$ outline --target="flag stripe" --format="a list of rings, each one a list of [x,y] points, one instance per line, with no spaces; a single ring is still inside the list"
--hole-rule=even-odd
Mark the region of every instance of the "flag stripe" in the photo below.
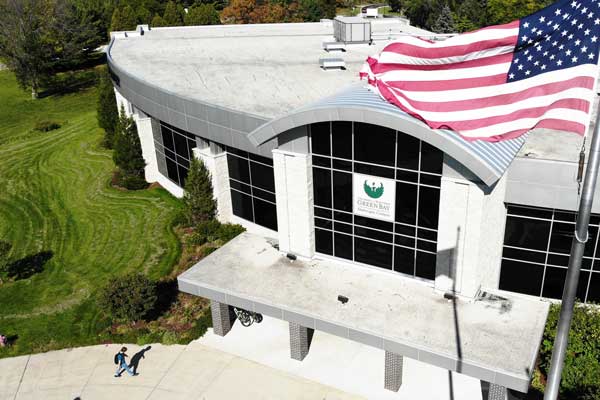
[[[382,64],[376,63],[371,69],[372,73],[379,74],[395,70],[399,71],[410,70],[432,71],[437,70],[446,70],[460,68],[468,68],[485,66],[489,65],[510,63],[513,57],[512,52],[510,53],[499,54],[476,58],[468,60],[451,63],[444,63],[440,65],[437,65],[429,60],[426,61],[430,64],[417,63],[415,58],[415,64],[405,63],[392,63]]]
[[[445,112],[458,111],[462,111],[499,106],[504,106],[507,104],[514,104],[517,106],[526,106],[527,102],[538,101],[538,98],[551,95],[570,96],[574,97],[579,96],[586,97],[590,94],[587,91],[592,89],[594,85],[594,80],[589,77],[574,78],[554,84],[550,83],[545,84],[510,93],[501,94],[494,96],[475,98],[470,98],[463,100],[458,100],[461,98],[457,93],[456,100],[442,101],[422,101],[414,99],[410,92],[403,91],[398,89],[393,86],[387,86],[393,91],[396,96],[405,100],[413,107],[425,111],[438,111],[442,110]],[[427,98],[431,99],[431,92]],[[523,88],[520,85],[515,88]],[[439,94],[436,94],[436,100]]]
[[[384,63],[404,62],[402,61],[396,61],[396,59],[402,59],[402,55],[406,54],[416,58],[437,60],[449,57],[465,57],[470,54],[474,53],[479,54],[484,51],[495,51],[512,52],[517,41],[516,31],[515,35],[499,39],[485,40],[465,45],[441,47],[436,47],[424,48],[403,43],[394,43],[389,45],[379,58],[379,62]]]
[[[594,73],[595,67],[586,65],[576,67],[572,70],[561,70],[549,72],[543,76],[539,75],[528,80],[529,85],[524,86],[516,82],[504,83],[498,78],[493,78],[499,81],[496,86],[490,85],[484,86],[484,78],[476,78],[469,87],[455,88],[453,84],[449,85],[447,81],[429,81],[422,84],[418,81],[414,82],[410,82],[410,89],[406,83],[383,81],[388,85],[398,89],[402,89],[406,95],[415,100],[426,101],[434,99],[441,102],[456,100],[483,98],[491,96],[518,92],[528,87],[540,86],[549,83],[562,84],[560,83],[574,78],[573,85],[593,89],[596,78],[592,75],[588,75],[589,72]]]

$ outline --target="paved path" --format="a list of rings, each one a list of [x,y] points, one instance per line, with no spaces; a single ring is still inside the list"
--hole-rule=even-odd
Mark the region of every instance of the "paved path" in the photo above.
[[[165,399],[322,399],[332,400],[357,399],[361,397],[349,395],[339,390],[197,343],[186,346],[177,345],[171,346],[153,345],[139,364],[139,376],[132,377],[125,374],[120,378],[113,378],[114,370],[113,357],[121,345],[102,345],[63,350],[0,360],[0,400],[13,400],[38,399],[51,400],[70,400],[80,396],[81,400],[110,399],[120,398],[129,400],[144,399],[152,400]],[[135,345],[128,345],[130,357],[143,348]]]

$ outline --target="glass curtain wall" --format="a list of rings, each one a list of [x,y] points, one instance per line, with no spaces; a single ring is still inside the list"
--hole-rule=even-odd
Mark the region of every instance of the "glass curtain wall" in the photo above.
[[[433,281],[435,273],[440,184],[443,160],[443,152],[409,135],[375,125],[342,121],[318,123],[310,126],[313,173],[316,252],[350,260]],[[395,180],[396,190],[394,222],[360,216],[353,213],[353,173],[363,174]]]
[[[233,214],[239,217],[270,229],[277,231],[277,220],[273,163],[271,159],[228,147],[227,154],[231,193]]]
[[[196,145],[195,135],[170,125],[160,120],[160,133],[154,132],[154,140],[159,172],[181,187],[184,187],[189,168],[190,160],[193,155],[192,150]]]
[[[500,289],[542,297],[561,299],[567,271],[570,250],[575,228],[575,213],[562,210],[528,207],[509,204],[507,217],[500,278]],[[600,249],[598,245],[598,229],[600,222],[600,215],[595,214],[590,218],[589,238],[585,248],[577,294],[578,300],[586,302],[600,302]]]

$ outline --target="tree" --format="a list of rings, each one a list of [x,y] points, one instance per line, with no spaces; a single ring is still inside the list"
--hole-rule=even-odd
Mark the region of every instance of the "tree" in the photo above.
[[[147,185],[144,175],[144,169],[146,164],[143,158],[141,146],[135,122],[131,117],[126,116],[123,106],[121,108],[118,125],[115,133],[113,159],[119,170],[121,185],[130,190],[144,189]]]
[[[119,116],[113,85],[107,72],[101,75],[98,91],[97,110],[97,117],[99,125],[105,132],[104,140],[103,143],[106,148],[112,149],[114,144],[115,134],[119,120]]]
[[[135,30],[137,23],[137,18],[136,14],[131,6],[128,5],[122,8],[115,8],[112,18],[110,29],[110,31],[128,31]]]
[[[167,25],[165,21],[160,15],[156,14],[153,18],[151,22],[151,27],[162,27],[167,26]]]
[[[402,8],[402,4],[401,0],[388,0],[388,3],[390,7],[391,11],[398,13],[400,12]]]
[[[132,322],[140,320],[146,317],[155,308],[157,301],[157,283],[140,273],[130,273],[124,276],[112,278],[104,288],[100,292],[99,305],[103,309],[111,316],[115,319]]]
[[[52,74],[52,67],[54,63],[54,50],[50,36],[53,10],[46,0],[0,0],[0,56],[5,62],[9,69],[14,72],[18,83],[23,89],[31,88],[32,98],[37,98],[42,82]]]
[[[149,24],[151,20],[152,16],[151,12],[145,7],[143,5],[138,8],[136,13],[137,21],[140,24]]]
[[[197,158],[193,157],[190,164],[190,168],[186,180],[183,200],[185,213],[189,223],[195,225],[211,220],[215,217],[217,208],[216,202],[213,196],[213,191],[211,177],[203,162]]]
[[[212,4],[194,4],[188,11],[188,12],[185,16],[185,25],[213,25],[220,24],[220,20],[219,15],[215,8]]]
[[[451,33],[455,32],[454,20],[450,8],[447,4],[444,4],[438,17],[432,27],[432,30],[437,33]]]
[[[166,6],[165,11],[163,15],[163,18],[167,26],[178,26],[182,25],[182,20],[181,15],[178,10],[176,5],[173,1],[169,1]]]
[[[54,56],[55,60],[54,70],[68,70],[78,68],[83,65],[103,42],[102,27],[102,17],[97,11],[79,8],[76,3],[71,0],[56,0],[54,13],[55,17],[52,27],[52,35],[54,40],[55,54]]]
[[[441,9],[436,0],[413,0],[406,5],[406,15],[410,20],[412,25],[429,30],[437,19],[439,10]]]
[[[304,21],[313,22],[317,22],[324,18],[335,18],[335,2],[331,0],[299,0],[299,5],[300,13]]]

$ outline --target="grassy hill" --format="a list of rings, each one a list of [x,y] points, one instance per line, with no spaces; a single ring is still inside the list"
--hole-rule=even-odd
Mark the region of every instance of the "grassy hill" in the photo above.
[[[20,91],[10,71],[0,71],[0,239],[13,243],[12,260],[38,255],[47,260],[42,271],[26,279],[0,284],[0,333],[19,336],[13,347],[0,351],[0,357],[92,343],[99,341],[98,334],[109,324],[95,304],[95,293],[110,277],[139,269],[155,279],[168,274],[179,257],[179,242],[170,227],[180,202],[161,189],[127,192],[111,188],[109,184],[113,164],[110,152],[100,147],[102,132],[97,125],[95,111],[96,97],[94,88],[32,101],[28,92]],[[35,124],[42,120],[56,120],[62,128],[45,133],[34,130]]]

